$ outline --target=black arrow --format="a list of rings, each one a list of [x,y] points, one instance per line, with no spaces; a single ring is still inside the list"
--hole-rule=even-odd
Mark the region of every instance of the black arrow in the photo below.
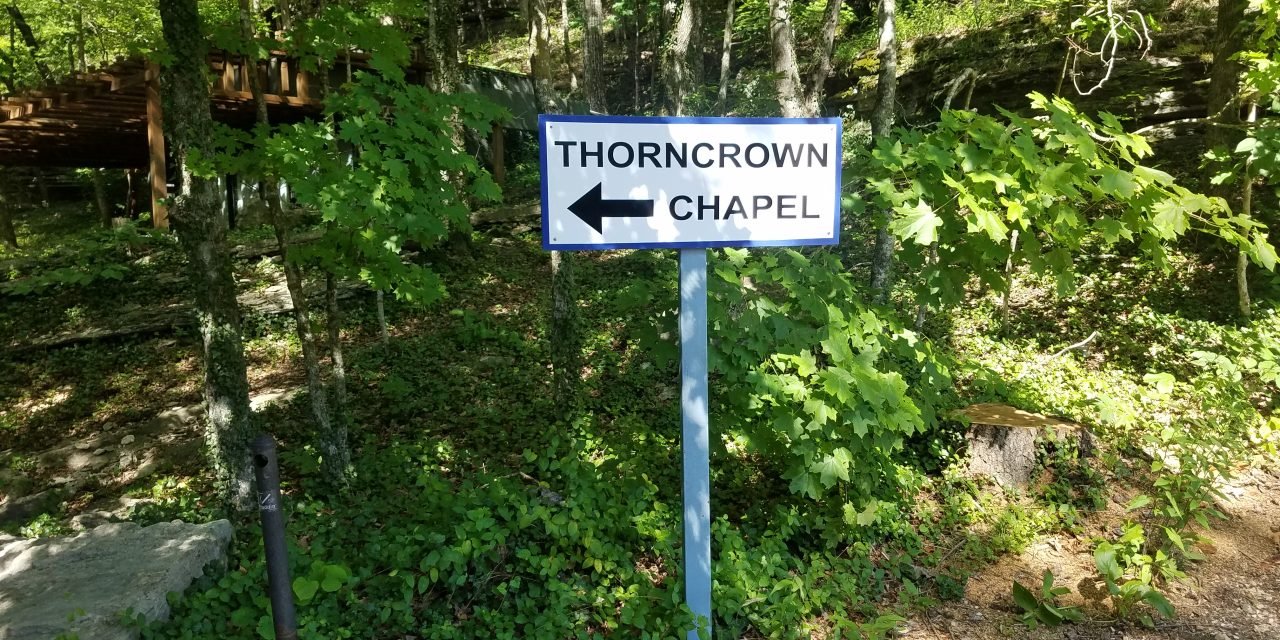
[[[631,217],[635,218],[652,217],[654,210],[654,200],[607,200],[602,198],[602,183],[599,183],[567,208],[584,222],[599,233],[603,233],[602,228],[602,222],[604,217]]]

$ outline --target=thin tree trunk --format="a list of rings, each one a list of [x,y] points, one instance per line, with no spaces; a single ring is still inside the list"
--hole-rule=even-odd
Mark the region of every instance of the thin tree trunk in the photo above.
[[[82,73],[87,72],[87,62],[85,46],[84,24],[83,17],[83,9],[78,8],[76,15],[76,42],[78,66],[78,70]],[[73,69],[77,67],[73,66]]]
[[[325,274],[325,298],[327,338],[333,379],[335,412],[333,418],[335,428],[348,431],[350,423],[344,355],[341,334],[343,318],[337,295],[337,278],[330,267]],[[330,67],[321,60],[320,67],[321,91],[324,97],[330,96]],[[329,129],[331,144],[337,145],[336,124],[333,113],[329,112],[324,119]],[[347,83],[351,81],[352,70],[349,49],[346,58],[346,69]],[[326,8],[326,0],[318,0],[316,14],[322,15]],[[328,225],[327,233],[333,233],[335,224],[332,220]]]
[[[203,34],[196,0],[167,0],[159,5],[163,35],[170,58],[160,83],[169,145],[182,179],[169,210],[173,227],[190,260],[189,272],[195,293],[195,308],[203,346],[205,377],[204,393],[208,422],[206,441],[228,505],[241,511],[254,507],[251,464],[248,447],[252,426],[236,289],[226,243],[227,221],[221,210],[217,182],[192,173],[189,162],[190,154],[211,155],[213,125],[208,102],[206,42]]]
[[[39,58],[40,44],[36,38],[22,11],[14,4],[10,4],[6,8],[12,20],[12,24],[21,35],[35,66],[44,82],[53,83],[53,75],[48,65]]]
[[[595,113],[609,113],[606,95],[604,61],[604,46],[602,33],[603,13],[601,0],[584,0],[585,33],[584,40],[584,73],[583,84],[589,109]]]
[[[380,289],[376,291],[376,313],[379,330],[380,339],[384,344],[389,342],[389,333],[386,319],[385,308],[385,293]]]
[[[550,257],[552,299],[548,335],[552,372],[552,390],[554,403],[564,420],[571,420],[578,407],[578,389],[580,377],[580,339],[578,330],[573,258],[572,253],[552,251]],[[545,0],[529,0],[531,62],[538,102],[545,113],[555,113],[557,109],[551,75],[551,56],[550,37]],[[584,85],[587,89],[589,101],[594,81],[598,82],[599,78],[593,76],[594,67],[589,63],[584,68]]]
[[[893,123],[896,98],[897,45],[895,23],[895,0],[880,0],[879,16],[880,32],[878,53],[879,61],[879,72],[877,82],[877,94],[871,120],[873,143],[890,135]],[[891,211],[884,211],[882,221],[877,229],[872,261],[871,287],[876,301],[882,303],[887,302],[892,280],[892,270],[896,242],[890,230]]]
[[[0,80],[4,81],[8,94],[16,94],[17,90],[15,74],[16,72],[16,65],[13,59],[7,52],[0,50],[0,63],[3,63],[7,73],[0,75]]]
[[[840,10],[843,4],[842,0],[827,0],[824,15],[824,20],[818,49],[811,74],[809,86],[805,95],[806,110],[810,117],[817,117],[821,115],[822,102],[825,96],[825,84],[831,72],[835,37],[839,26]]]
[[[106,230],[112,228],[112,209],[109,204],[106,189],[104,177],[102,169],[91,169],[90,174],[95,200],[100,216],[101,223]]]
[[[664,55],[664,78],[666,86],[668,113],[674,116],[685,116],[684,100],[686,96],[691,93],[696,81],[695,62],[692,57],[701,58],[698,54],[699,46],[694,41],[700,30],[701,16],[699,0],[682,0],[677,18]]]
[[[561,0],[560,7],[562,36],[566,68],[569,74],[571,92],[576,92],[578,88],[578,82],[572,54],[571,41],[570,18],[568,0]]]
[[[727,0],[726,14],[723,33],[719,83],[717,99],[717,112],[722,115],[726,114],[727,108],[728,88],[731,65],[731,51],[736,0]]]
[[[634,34],[631,66],[633,79],[633,111],[639,113],[641,109],[640,94],[640,70],[642,62],[641,51],[643,39],[643,13],[646,3],[637,3],[633,16],[633,30]]]
[[[41,207],[48,207],[50,204],[50,194],[43,170],[37,170],[34,175],[34,180]]]
[[[11,202],[8,198],[8,193],[6,187],[6,181],[0,175],[0,242],[1,242],[13,249],[19,248],[15,229],[12,218]]]
[[[481,32],[485,42],[489,41],[491,37],[487,22],[484,0],[475,0],[474,4],[481,27]]]
[[[1019,230],[1015,229],[1011,231],[1010,240],[1010,253],[1007,258],[1005,266],[1006,288],[1002,301],[1001,310],[1001,325],[1002,329],[1007,329],[1009,325],[1009,320],[1011,305],[1011,299],[1016,283],[1015,276],[1013,270],[1013,262],[1017,247],[1019,236]]]
[[[291,257],[290,225],[282,209],[279,176],[269,173],[263,176],[268,215],[276,238],[287,287],[292,304],[296,332],[299,340],[307,382],[311,413],[317,431],[319,448],[323,457],[322,466],[328,479],[339,485],[345,484],[350,464],[350,454],[345,429],[334,425],[329,411],[326,389],[321,376],[317,344],[311,327],[301,268]],[[249,60],[247,66],[250,90],[255,104],[257,123],[265,129],[271,125],[260,77],[257,72],[258,60]],[[250,0],[240,0],[241,33],[247,42],[255,38],[250,11]]]
[[[794,36],[790,16],[791,0],[769,0],[770,33],[776,94],[782,116],[787,117],[803,117],[807,115],[794,44]]]
[[[1243,319],[1247,322],[1252,318],[1251,300],[1248,283],[1248,273],[1249,259],[1247,254],[1243,249],[1237,253],[1236,282],[1239,310]],[[1246,160],[1243,172],[1243,186],[1241,198],[1241,215],[1247,218],[1252,215],[1252,200],[1253,180],[1251,172],[1252,164],[1251,160]],[[1257,103],[1250,105],[1247,121],[1251,125],[1256,121],[1257,113]]]

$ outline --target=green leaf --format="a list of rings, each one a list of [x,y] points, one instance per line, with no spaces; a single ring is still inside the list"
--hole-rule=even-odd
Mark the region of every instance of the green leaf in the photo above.
[[[1277,260],[1277,253],[1273,245],[1268,242],[1267,235],[1262,233],[1253,233],[1251,240],[1251,254],[1255,261],[1269,271],[1274,271]]]
[[[1145,383],[1155,388],[1157,392],[1163,395],[1169,395],[1174,389],[1176,379],[1170,373],[1159,372],[1144,375],[1143,379]]]
[[[1040,601],[1024,586],[1015,580],[1012,587],[1012,593],[1015,603],[1028,613],[1036,614],[1040,606]]]
[[[1148,167],[1139,165],[1135,165],[1131,172],[1136,176],[1166,186],[1174,183],[1174,177],[1163,171]]]
[[[1132,511],[1146,506],[1151,503],[1150,497],[1144,494],[1140,494],[1130,501],[1126,507],[1126,511]]]
[[[264,640],[275,640],[276,636],[272,617],[269,615],[264,615],[259,618],[256,630],[258,636]]]
[[[879,502],[872,497],[862,511],[857,514],[856,519],[856,523],[861,526],[868,526],[875,522],[877,515]]]
[[[816,479],[813,474],[807,472],[803,472],[791,481],[789,488],[792,493],[803,495],[815,500],[820,498],[822,491]]]
[[[1184,205],[1182,198],[1178,197],[1164,200],[1155,204],[1153,208],[1156,214],[1152,220],[1157,235],[1164,239],[1172,239],[1186,232],[1189,227],[1189,208]]]
[[[328,565],[325,568],[323,577],[320,584],[321,589],[326,592],[334,592],[340,589],[349,577],[346,569],[338,565]]]
[[[937,241],[937,230],[943,223],[942,219],[935,214],[933,208],[921,199],[915,207],[900,206],[894,210],[899,214],[891,225],[891,230],[903,240],[912,240],[921,245],[931,245]]]
[[[1237,145],[1234,152],[1238,154],[1247,153],[1252,153],[1258,146],[1258,140],[1252,137],[1248,137],[1241,140]]]
[[[300,602],[309,602],[315,595],[320,586],[319,582],[304,576],[300,576],[294,580],[292,585],[294,593]]]
[[[811,466],[810,470],[819,474],[820,482],[827,488],[834,486],[837,478],[847,482],[849,478],[848,467],[852,460],[852,456],[846,448],[836,448],[832,453],[827,455],[820,461]]]
[[[1108,543],[1104,542],[1099,544],[1094,554],[1095,564],[1099,572],[1107,581],[1111,585],[1118,581],[1123,575],[1122,571],[1116,559],[1116,555],[1114,547]]]
[[[1144,595],[1143,599],[1149,604],[1163,617],[1167,619],[1171,618],[1175,615],[1175,610],[1172,604],[1157,590],[1152,589]]]
[[[1137,185],[1132,176],[1127,172],[1116,169],[1112,167],[1107,167],[1102,170],[1098,186],[1107,194],[1120,199],[1129,199],[1136,193]]]

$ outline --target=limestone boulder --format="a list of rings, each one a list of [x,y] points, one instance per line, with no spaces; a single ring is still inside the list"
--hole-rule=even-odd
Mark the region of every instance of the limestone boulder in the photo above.
[[[151,621],[169,618],[168,592],[183,592],[210,565],[223,565],[232,534],[230,522],[221,520],[205,524],[190,524],[177,521],[142,527],[134,523],[104,524],[76,536],[0,541],[0,640],[47,640],[65,634],[93,640],[134,640],[138,633],[119,624],[119,614],[129,609]]]

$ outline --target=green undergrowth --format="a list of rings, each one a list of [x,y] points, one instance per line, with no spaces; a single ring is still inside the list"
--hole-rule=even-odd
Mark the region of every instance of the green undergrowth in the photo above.
[[[1077,266],[1079,285],[1071,298],[1053,299],[1051,282],[1022,274],[1009,324],[1002,327],[997,297],[973,293],[971,305],[933,317],[920,335],[860,301],[866,295],[836,270],[826,252],[717,252],[713,265],[713,425],[719,435],[713,457],[716,630],[729,638],[882,637],[901,617],[963,594],[967,577],[1004,553],[1019,553],[1043,534],[1091,535],[1090,519],[1120,480],[1154,496],[1130,513],[1147,535],[1108,543],[1131,551],[1115,568],[1121,589],[1127,568],[1183,530],[1205,531],[1195,513],[1211,517],[1199,478],[1219,479],[1249,455],[1272,452],[1278,318],[1264,303],[1248,329],[1225,322],[1162,283],[1196,278],[1199,262],[1174,256],[1175,279],[1124,266],[1122,257]],[[476,234],[472,248],[448,256],[424,255],[446,282],[447,297],[425,309],[388,301],[391,340],[377,340],[370,295],[350,299],[349,363],[357,473],[348,492],[336,494],[322,479],[302,396],[257,416],[281,443],[293,584],[304,638],[675,637],[693,620],[682,606],[679,425],[674,252],[583,253],[578,264],[583,354],[581,413],[566,423],[550,400],[544,311],[549,305],[545,256],[533,234],[502,238]],[[52,351],[47,359],[13,359],[7,376],[28,406],[66,386],[69,393],[34,422],[9,417],[5,427],[32,451],[61,422],[129,419],[165,393],[156,381],[192,379],[190,356],[167,344],[125,341]],[[962,426],[948,410],[986,400],[1080,420],[1102,441],[1102,456],[1091,458],[1067,443],[1046,443],[1031,488],[1007,493],[961,475],[953,463],[964,457]],[[271,637],[260,536],[251,514],[239,523],[228,570],[208,577],[175,599],[172,621],[138,624],[150,638]],[[135,485],[128,495],[148,499],[132,513],[139,523],[215,518],[207,476],[179,471]],[[286,360],[297,350],[287,318],[248,316],[245,339],[253,358]],[[901,425],[857,441],[861,414]],[[28,535],[60,533],[57,513],[29,522]],[[246,289],[270,263],[248,262],[238,267]],[[1084,349],[1048,356],[1096,329],[1100,334]],[[1187,474],[1151,469],[1151,459],[1174,460]],[[46,292],[18,298],[20,305],[38,305]]]
[[[673,637],[692,620],[681,604],[678,412],[670,313],[674,306],[675,257],[662,252],[617,252],[584,257],[579,263],[584,354],[584,413],[573,423],[557,423],[549,397],[541,312],[545,258],[532,238],[480,239],[472,255],[444,274],[450,290],[445,304],[424,311],[391,305],[393,340],[371,343],[352,353],[359,471],[349,493],[335,498],[322,483],[298,403],[268,415],[283,445],[294,584],[304,637],[468,637]],[[966,577],[1003,553],[1017,553],[1046,533],[1085,534],[1084,521],[1106,501],[1105,466],[1064,444],[1043,447],[1035,484],[1024,493],[1005,494],[958,475],[948,462],[963,455],[955,424],[942,417],[932,430],[906,439],[894,465],[900,497],[883,493],[857,524],[835,532],[804,496],[792,493],[775,465],[740,439],[728,438],[713,458],[716,629],[730,637],[880,637],[899,616],[963,594]],[[1149,422],[1119,423],[1107,406],[1120,405],[1137,414],[1193,415],[1194,380],[1144,378],[1147,372],[1095,365],[1075,352],[1043,362],[1042,348],[1032,341],[998,337],[986,302],[970,313],[956,312],[955,372],[966,400],[999,400],[1080,420],[1097,428],[1106,442],[1140,444]],[[254,525],[240,528],[229,572],[208,578],[176,603],[174,621],[149,628],[148,637],[269,637],[261,546]],[[150,517],[168,516],[161,503]]]

